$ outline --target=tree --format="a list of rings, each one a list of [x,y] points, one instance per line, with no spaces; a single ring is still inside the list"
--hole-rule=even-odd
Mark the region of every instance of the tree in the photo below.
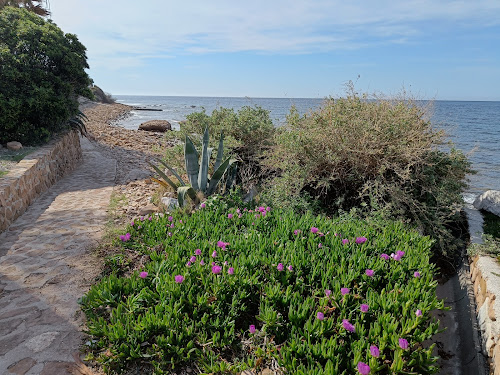
[[[47,1],[37,0],[32,1],[22,0],[0,0],[0,10],[6,6],[10,6],[20,8],[24,8],[38,15],[43,16],[48,16],[50,13],[46,5]]]
[[[73,34],[65,34],[51,21],[47,21],[27,10],[10,7],[5,7],[0,14],[0,143],[16,140],[28,144],[34,144],[46,141],[51,136],[67,127],[67,121],[78,113],[78,95],[93,97],[88,87],[91,81],[85,70],[88,66],[85,48]]]

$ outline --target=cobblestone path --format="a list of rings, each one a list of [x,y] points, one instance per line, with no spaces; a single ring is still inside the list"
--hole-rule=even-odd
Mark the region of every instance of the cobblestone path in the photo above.
[[[0,374],[35,375],[53,375],[78,373],[72,356],[78,353],[82,338],[80,330],[83,322],[77,301],[87,290],[97,273],[96,261],[89,251],[89,247],[99,238],[106,220],[106,213],[113,187],[116,170],[116,160],[104,158],[86,139],[82,139],[83,161],[75,170],[64,177],[36,200],[23,215],[14,222],[7,231],[0,234]]]

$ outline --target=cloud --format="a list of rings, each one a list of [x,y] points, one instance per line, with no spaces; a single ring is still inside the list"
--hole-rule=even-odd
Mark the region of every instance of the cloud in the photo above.
[[[76,33],[89,50],[89,59],[97,64],[106,63],[117,56],[127,56],[126,64],[139,65],[151,57],[173,56],[181,54],[200,54],[218,52],[232,52],[251,51],[263,53],[276,53],[295,54],[361,48],[372,43],[381,44],[407,43],[438,28],[462,25],[499,25],[500,2],[491,0],[459,1],[411,0],[395,2],[391,0],[376,1],[298,0],[290,1],[279,0],[269,1],[257,0],[246,2],[223,0],[206,1],[192,0],[187,2],[151,0],[146,3],[129,0],[118,2],[104,2],[100,0],[88,0],[84,2],[73,0],[51,0],[52,16],[55,22],[67,32]]]

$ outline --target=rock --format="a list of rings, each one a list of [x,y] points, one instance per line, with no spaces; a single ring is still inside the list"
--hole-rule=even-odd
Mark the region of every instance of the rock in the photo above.
[[[16,141],[12,141],[7,143],[7,148],[10,150],[18,150],[22,148],[23,147],[21,143]]]
[[[158,212],[158,208],[156,206],[152,205],[148,205],[144,207],[143,207],[138,210],[138,215],[143,216],[157,212]]]
[[[171,125],[168,121],[164,120],[152,120],[143,123],[139,126],[139,130],[149,131],[164,132],[171,130]]]
[[[128,172],[128,173],[125,179],[127,181],[143,180],[150,177],[151,173],[150,171],[142,169],[133,169]]]
[[[170,197],[163,197],[161,198],[161,202],[167,209],[168,210],[172,210],[178,207],[178,200]]]
[[[474,207],[479,210],[484,210],[496,215],[500,217],[500,191],[489,190],[477,197],[473,204]]]

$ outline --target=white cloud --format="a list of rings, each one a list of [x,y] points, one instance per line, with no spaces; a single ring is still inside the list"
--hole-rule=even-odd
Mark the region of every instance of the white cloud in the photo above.
[[[217,52],[254,51],[269,53],[306,53],[344,49],[360,48],[368,43],[404,43],[425,32],[421,22],[432,23],[438,28],[443,24],[499,24],[500,1],[492,0],[458,1],[446,0],[375,1],[309,0],[258,0],[247,2],[232,0],[188,0],[184,2],[168,0],[105,2],[101,0],[88,0],[84,2],[73,0],[51,0],[52,18],[64,31],[75,33],[87,47],[90,60],[95,64],[110,64],[116,59],[131,66],[140,65],[144,59],[169,55]]]

